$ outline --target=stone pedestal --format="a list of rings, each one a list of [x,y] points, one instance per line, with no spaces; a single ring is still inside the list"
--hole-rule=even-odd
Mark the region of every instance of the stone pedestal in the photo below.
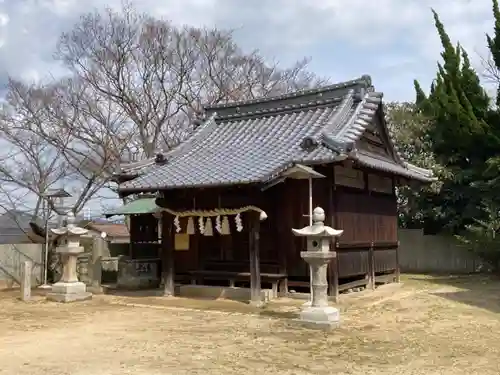
[[[337,326],[340,320],[339,309],[329,306],[328,301],[328,295],[327,268],[328,264],[336,255],[331,252],[326,253],[317,251],[318,252],[307,251],[301,252],[301,256],[311,267],[311,278],[312,300],[308,304],[304,306],[300,314],[300,318],[304,323],[308,323],[319,328],[328,328]]]
[[[77,271],[77,259],[78,255],[84,252],[84,248],[80,246],[79,239],[81,235],[89,232],[85,229],[77,227],[74,223],[74,216],[69,213],[66,227],[58,229],[51,229],[55,234],[63,236],[62,245],[55,250],[61,254],[63,265],[63,273],[60,281],[52,285],[51,292],[47,294],[47,299],[51,301],[62,302],[72,302],[86,300],[90,299],[93,295],[86,290],[86,285],[78,280]]]
[[[337,308],[329,306],[328,301],[328,280],[327,276],[328,264],[337,254],[330,251],[330,243],[333,237],[339,236],[344,232],[324,225],[325,215],[323,209],[316,207],[313,212],[313,225],[300,229],[291,229],[296,236],[303,236],[307,237],[307,251],[302,251],[300,255],[309,264],[311,272],[311,301],[304,304],[303,309],[300,314],[300,322],[304,323],[313,328],[327,329],[338,326],[340,320],[339,311]]]
[[[92,298],[92,294],[86,290],[86,285],[82,282],[75,282],[69,283],[60,281],[52,285],[52,289],[50,293],[47,294],[47,299],[52,301],[59,302],[73,302],[78,301],[87,300]]]

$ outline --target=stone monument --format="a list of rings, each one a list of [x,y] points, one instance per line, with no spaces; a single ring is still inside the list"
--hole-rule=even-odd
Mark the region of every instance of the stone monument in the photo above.
[[[317,206],[313,211],[313,224],[302,229],[292,229],[293,234],[297,236],[302,236],[307,238],[307,250],[300,253],[301,257],[310,265],[311,275],[311,287],[312,297],[310,305],[305,305],[300,314],[300,320],[315,328],[329,328],[337,326],[339,322],[339,309],[329,306],[328,299],[328,286],[327,271],[328,263],[336,256],[335,252],[330,251],[330,243],[333,237],[339,236],[344,232],[324,225],[325,215],[324,210]]]
[[[63,270],[61,280],[52,285],[51,292],[47,294],[47,299],[52,301],[63,302],[72,302],[90,299],[93,295],[86,290],[86,285],[78,280],[77,271],[77,259],[78,255],[84,252],[84,248],[80,244],[80,236],[85,234],[89,231],[75,225],[75,218],[72,212],[67,214],[67,226],[57,229],[50,229],[55,234],[62,237],[61,245],[56,248],[56,252],[61,255],[63,266]]]
[[[92,251],[92,255],[89,266],[91,284],[87,290],[95,294],[101,294],[105,291],[101,284],[102,280],[102,257],[104,252],[105,246],[105,239],[106,235],[104,231],[100,236],[96,236],[93,238]]]

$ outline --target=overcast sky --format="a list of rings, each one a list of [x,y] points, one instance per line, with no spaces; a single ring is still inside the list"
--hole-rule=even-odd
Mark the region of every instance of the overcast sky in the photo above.
[[[414,98],[412,79],[418,78],[427,88],[435,74],[435,66],[440,50],[430,8],[434,8],[439,14],[453,40],[459,40],[469,51],[476,67],[481,70],[479,54],[485,55],[485,33],[492,29],[491,0],[280,0],[131,0],[138,10],[171,20],[178,24],[202,25],[236,29],[235,39],[246,49],[260,49],[266,57],[276,59],[286,64],[306,56],[312,58],[311,70],[335,81],[347,80],[365,74],[370,74],[377,89],[383,91],[387,100],[410,100]],[[52,59],[52,53],[59,34],[71,27],[79,15],[96,7],[120,7],[121,0],[0,0],[0,82],[4,82],[7,74],[28,79],[40,78],[57,69]]]
[[[370,74],[377,89],[384,92],[386,100],[414,100],[413,80],[418,78],[426,89],[434,77],[440,50],[440,44],[434,28],[431,7],[437,11],[454,41],[459,40],[467,49],[476,68],[481,72],[480,55],[485,56],[485,33],[492,29],[491,0],[260,0],[131,0],[137,9],[170,20],[179,25],[211,26],[234,29],[236,41],[246,50],[259,49],[267,58],[290,64],[305,56],[312,58],[311,70],[320,75],[329,77],[333,82],[352,79],[365,74]],[[0,0],[0,85],[5,82],[8,75],[29,80],[40,79],[61,71],[52,59],[54,47],[61,32],[69,30],[82,13],[109,6],[117,9],[121,8],[121,0]]]

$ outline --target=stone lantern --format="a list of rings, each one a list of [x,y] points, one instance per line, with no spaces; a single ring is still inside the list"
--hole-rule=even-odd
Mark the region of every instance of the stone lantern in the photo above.
[[[307,323],[311,323],[320,328],[327,328],[338,325],[339,319],[339,313],[338,309],[328,305],[328,296],[327,292],[328,288],[327,270],[328,264],[337,254],[330,251],[330,244],[333,237],[340,236],[344,230],[337,230],[324,225],[325,215],[324,210],[317,206],[313,211],[312,219],[313,224],[302,229],[292,229],[293,235],[306,237],[307,241],[307,250],[300,253],[301,257],[310,265],[311,275],[311,291],[312,295],[311,304],[305,307],[300,314],[300,320]]]
[[[62,238],[60,245],[56,248],[56,252],[61,255],[63,266],[62,278],[56,283],[52,285],[51,292],[47,294],[47,299],[52,301],[63,302],[72,302],[90,299],[93,295],[86,290],[86,285],[78,280],[77,269],[77,259],[78,255],[84,252],[84,248],[80,244],[80,237],[88,232],[88,230],[75,225],[75,219],[74,214],[70,212],[67,216],[67,222],[66,226],[58,229],[51,229],[52,232]]]

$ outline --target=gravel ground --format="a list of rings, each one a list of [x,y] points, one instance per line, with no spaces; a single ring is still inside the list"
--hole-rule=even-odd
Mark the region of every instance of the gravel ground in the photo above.
[[[38,295],[29,304],[17,300],[18,291],[0,291],[0,374],[12,375],[65,374],[77,375],[160,374],[297,374],[392,374],[409,375],[500,374],[500,282],[485,277],[438,278],[406,276],[403,284],[384,286],[373,292],[354,293],[343,298],[340,304],[343,319],[341,328],[327,333],[300,327],[289,318],[300,309],[300,302],[286,299],[272,304],[260,313],[244,304],[230,301],[211,301],[145,296],[132,293],[125,296],[95,296],[93,300],[75,304],[59,304],[48,302]]]

